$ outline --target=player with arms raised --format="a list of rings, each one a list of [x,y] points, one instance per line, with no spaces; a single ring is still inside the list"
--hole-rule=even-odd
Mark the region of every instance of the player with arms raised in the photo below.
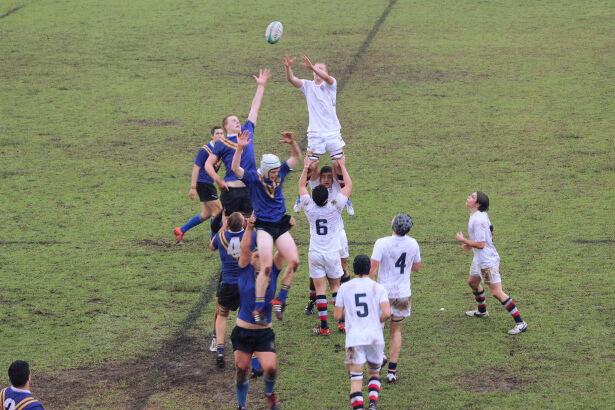
[[[320,325],[312,330],[316,333],[322,335],[329,335],[330,331],[328,327],[327,314],[326,285],[328,279],[332,295],[332,302],[335,307],[337,291],[340,285],[340,280],[344,273],[340,260],[341,240],[340,235],[342,224],[341,213],[352,191],[352,183],[345,166],[345,157],[343,156],[337,160],[346,184],[333,200],[329,203],[329,191],[325,185],[320,184],[312,189],[312,198],[308,193],[306,186],[308,170],[313,162],[307,155],[304,159],[304,167],[298,183],[299,190],[302,206],[310,225],[309,272],[314,284],[316,295],[316,304],[320,319]]]

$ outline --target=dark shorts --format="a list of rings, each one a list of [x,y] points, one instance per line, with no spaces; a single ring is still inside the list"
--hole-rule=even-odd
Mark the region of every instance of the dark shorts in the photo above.
[[[274,241],[282,235],[287,232],[291,229],[290,219],[290,215],[284,215],[280,222],[269,222],[263,221],[256,219],[254,226],[258,229],[263,230],[269,233],[272,237]]]
[[[223,307],[232,311],[236,311],[239,307],[240,303],[239,296],[239,290],[237,284],[227,284],[221,282],[218,287],[216,296],[218,297],[218,304]]]
[[[221,203],[225,211],[226,216],[230,216],[234,212],[240,212],[244,214],[251,214],[253,210],[250,199],[247,187],[236,188],[230,187],[228,191],[222,192],[220,197]]]
[[[234,351],[237,350],[248,353],[259,352],[276,352],[275,347],[275,334],[272,328],[256,329],[248,329],[237,326],[232,330],[231,339]]]
[[[201,182],[197,182],[196,188],[199,198],[201,202],[206,202],[220,199],[218,197],[217,191],[214,185],[210,183]]]

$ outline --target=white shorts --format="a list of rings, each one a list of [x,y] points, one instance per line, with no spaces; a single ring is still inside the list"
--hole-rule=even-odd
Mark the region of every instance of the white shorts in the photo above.
[[[341,263],[339,251],[329,252],[325,253],[314,251],[309,251],[308,260],[309,258],[309,276],[313,279],[326,277],[333,279],[341,278],[343,275],[343,271]]]
[[[362,346],[357,346],[346,348],[346,353],[344,363],[348,365],[360,365],[365,363],[366,361],[375,364],[381,365],[384,357],[384,345],[360,345]]]
[[[405,298],[389,298],[390,305],[391,311],[392,316],[401,317],[403,318],[411,316],[411,297],[407,297]]]
[[[342,258],[348,258],[349,256],[348,246],[348,242],[345,230],[343,228],[339,233],[340,242],[341,248],[339,253],[339,257]]]
[[[333,132],[307,132],[307,138],[308,142],[307,151],[314,154],[323,155],[326,151],[330,154],[335,154],[343,150],[343,148],[346,144],[343,140],[339,131]]]
[[[484,268],[478,268],[478,267],[473,260],[471,265],[470,272],[470,276],[480,276],[484,284],[488,285],[493,284],[501,283],[501,277],[499,271],[499,264],[490,267]]]

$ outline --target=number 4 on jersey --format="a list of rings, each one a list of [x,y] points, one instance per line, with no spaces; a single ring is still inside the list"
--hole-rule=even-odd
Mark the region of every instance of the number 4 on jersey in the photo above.
[[[400,274],[404,274],[404,272],[406,265],[406,252],[402,253],[395,263],[394,267],[400,268]]]

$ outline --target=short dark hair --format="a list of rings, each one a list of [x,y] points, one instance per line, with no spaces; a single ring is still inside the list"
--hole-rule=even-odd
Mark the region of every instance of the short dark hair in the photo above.
[[[480,205],[478,209],[479,211],[484,212],[488,211],[489,207],[489,200],[488,196],[484,193],[480,191],[476,191],[476,203],[479,203]]]
[[[28,381],[30,375],[30,371],[28,363],[24,361],[20,360],[15,360],[10,366],[8,370],[8,374],[12,385],[17,388],[25,386]]]
[[[332,168],[331,166],[323,166],[320,170],[320,174],[325,173],[333,173]]]
[[[320,184],[319,185],[315,187],[312,191],[312,198],[316,204],[317,206],[321,207],[327,204],[328,196],[329,195],[328,190],[324,185]]]
[[[367,255],[363,254],[358,254],[354,259],[353,264],[353,268],[355,275],[363,276],[369,274],[371,267],[371,260]]]
[[[234,212],[229,216],[227,220],[228,229],[234,232],[240,232],[243,226],[244,219],[243,215],[239,212]]]
[[[215,131],[219,129],[224,131],[223,127],[219,126],[214,126],[211,130],[210,135],[212,135],[216,132]]]

